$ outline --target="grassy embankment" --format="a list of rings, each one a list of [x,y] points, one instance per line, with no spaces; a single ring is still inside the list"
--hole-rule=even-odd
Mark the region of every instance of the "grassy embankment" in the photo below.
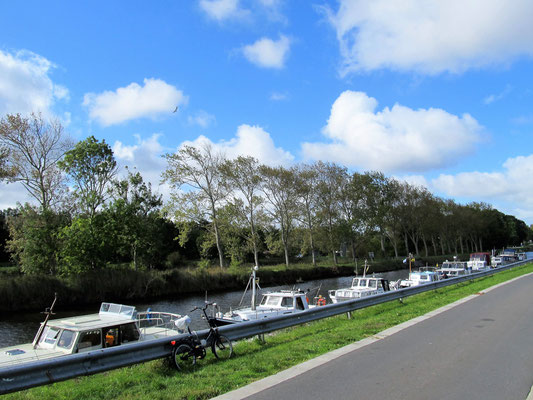
[[[147,301],[164,298],[173,298],[193,293],[215,292],[225,290],[243,290],[249,278],[250,266],[244,266],[221,269],[217,267],[206,268],[188,267],[160,271],[156,270],[133,270],[127,265],[111,266],[103,270],[65,277],[45,275],[22,275],[15,273],[13,268],[0,268],[0,312],[7,313],[17,311],[40,311],[49,305],[54,297],[54,293],[58,292],[58,302],[55,309],[72,309],[100,303],[104,301],[128,304],[133,301]],[[274,285],[293,284],[301,280],[305,281],[352,275],[354,271],[354,264],[344,258],[337,267],[333,267],[330,260],[324,256],[315,268],[311,263],[301,262],[293,264],[288,268],[284,265],[269,265],[261,266],[258,276],[263,287]],[[370,268],[370,272],[382,272],[405,268],[401,260],[376,260]],[[427,260],[430,265],[441,261],[442,257],[434,257]],[[362,267],[359,262],[359,273]]]
[[[375,334],[385,329],[413,318],[499,283],[533,271],[533,263],[491,276],[403,299],[403,304],[395,301],[354,312],[353,319],[347,319],[346,314],[300,326],[283,330],[267,337],[265,345],[256,340],[238,342],[235,346],[236,356],[230,360],[218,361],[211,355],[200,361],[197,370],[187,373],[179,373],[170,367],[162,360],[155,361],[89,377],[80,378],[5,396],[5,399],[126,399],[206,399],[240,387],[332,350]]]

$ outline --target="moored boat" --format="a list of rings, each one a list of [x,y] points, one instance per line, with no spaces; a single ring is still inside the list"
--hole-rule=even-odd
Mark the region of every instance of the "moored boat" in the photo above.
[[[383,278],[363,276],[364,277],[356,277],[352,279],[352,285],[348,288],[342,288],[334,290],[330,290],[328,294],[333,303],[357,299],[386,292],[390,290],[389,281]]]
[[[52,313],[52,307],[47,313],[47,317],[38,330],[33,343],[21,344],[0,349],[0,368],[30,362],[59,357],[117,346],[121,346],[141,341],[146,341],[168,336],[176,335],[182,332],[177,329],[175,323],[182,316],[177,314],[150,311],[139,312],[132,306],[110,303],[102,303],[98,314],[94,314],[58,319],[47,320]]]

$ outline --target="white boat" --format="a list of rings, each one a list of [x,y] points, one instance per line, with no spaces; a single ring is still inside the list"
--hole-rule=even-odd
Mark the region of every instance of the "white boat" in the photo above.
[[[493,257],[491,263],[492,267],[495,268],[509,264],[514,262],[519,261],[519,257],[514,249],[504,249],[501,253]]]
[[[452,277],[467,275],[471,273],[471,268],[470,270],[466,262],[457,261],[447,261],[443,262],[441,267],[436,270],[439,275],[440,279],[444,279]]]
[[[421,268],[419,271],[414,271],[410,273],[408,279],[399,280],[391,284],[391,289],[398,289],[411,287],[433,282],[440,280],[440,276],[433,267],[433,269],[427,267],[424,269]]]
[[[260,303],[256,306],[247,307],[231,310],[225,313],[217,312],[215,323],[219,326],[248,321],[252,321],[277,316],[296,313],[312,308],[305,293],[299,290],[280,290],[282,291],[271,292],[263,294]]]
[[[108,347],[121,346],[141,341],[146,341],[168,336],[173,336],[183,332],[176,328],[175,322],[180,319],[181,315],[169,313],[148,311],[138,313],[135,308],[136,307],[111,303],[102,303],[98,314],[87,315],[53,320],[48,320],[53,307],[47,311],[47,318],[42,324],[33,342],[0,349],[0,368],[36,361],[102,349]]]
[[[337,303],[343,301],[347,301],[383,293],[390,290],[389,284],[388,280],[382,278],[362,276],[364,277],[357,277],[353,278],[351,286],[348,288],[342,288],[334,290],[330,290],[328,294],[333,303]]]
[[[491,257],[490,253],[486,252],[479,252],[470,254],[470,259],[467,263],[467,267],[473,272],[478,272],[490,269],[491,267]]]
[[[315,304],[311,305],[308,297],[309,291],[305,293],[299,289],[291,290],[284,290],[272,292],[268,292],[262,295],[261,301],[256,305],[256,298],[257,282],[256,273],[258,266],[252,268],[252,273],[242,298],[241,302],[251,284],[252,289],[252,297],[251,306],[239,308],[223,313],[219,311],[218,305],[215,304],[214,317],[213,321],[219,326],[267,318],[300,312],[319,306],[326,305],[326,299],[321,296],[315,297]]]

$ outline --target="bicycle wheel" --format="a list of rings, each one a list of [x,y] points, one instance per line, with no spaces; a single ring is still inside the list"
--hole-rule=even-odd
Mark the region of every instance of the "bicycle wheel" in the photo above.
[[[212,346],[212,351],[217,358],[222,359],[226,359],[231,357],[233,353],[233,349],[231,341],[225,336],[221,335],[215,340]]]
[[[196,357],[192,349],[189,345],[185,344],[180,344],[182,345],[177,346],[173,349],[172,356],[172,361],[177,370],[184,371],[192,370],[196,363]]]

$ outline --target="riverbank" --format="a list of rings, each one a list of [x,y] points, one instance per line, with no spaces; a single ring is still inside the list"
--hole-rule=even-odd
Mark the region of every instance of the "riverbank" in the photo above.
[[[54,293],[58,293],[58,301],[56,307],[65,310],[70,310],[99,304],[103,301],[121,303],[156,300],[191,294],[202,294],[206,292],[216,292],[226,290],[243,290],[249,279],[250,267],[244,267],[223,269],[217,268],[186,268],[161,271],[153,270],[138,271],[110,266],[107,270],[65,277],[57,277],[46,275],[4,275],[0,281],[0,313],[25,312],[41,311],[50,305],[54,297]],[[333,266],[326,260],[315,267],[305,263],[294,264],[287,268],[283,265],[262,266],[257,274],[262,286],[289,285],[304,281],[314,280],[353,275],[355,268],[354,263],[346,262]],[[369,272],[380,272],[393,271],[405,268],[402,260],[380,260],[372,263]],[[446,257],[431,257],[421,261],[430,265],[441,262]],[[362,267],[359,262],[358,271],[362,274]]]
[[[487,288],[533,271],[533,263],[488,277],[421,294],[404,299],[402,303],[395,301],[356,311],[351,320],[343,315],[284,330],[267,336],[265,344],[255,340],[238,342],[235,346],[235,358],[224,361],[217,361],[210,353],[204,360],[200,360],[197,370],[187,373],[179,373],[160,360],[93,376],[76,379],[5,396],[6,399],[50,399],[65,398],[88,399],[129,399],[150,400],[154,398],[163,399],[206,399],[224,393],[283,370],[317,356],[372,335]]]

